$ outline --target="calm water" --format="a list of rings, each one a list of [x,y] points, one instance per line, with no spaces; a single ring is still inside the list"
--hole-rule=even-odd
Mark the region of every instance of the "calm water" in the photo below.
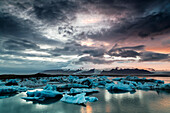
[[[99,89],[100,93],[93,94],[92,96],[98,97],[99,101],[93,103],[89,103],[85,104],[88,105],[85,107],[78,105],[69,104],[65,103],[59,101],[51,104],[34,104],[31,102],[27,102],[24,100],[20,99],[20,97],[23,97],[27,95],[25,93],[21,93],[9,98],[4,99],[0,99],[0,113],[170,113],[170,93],[166,92],[146,91],[139,90],[134,94],[127,93],[119,94],[110,94],[107,90],[103,89]],[[166,84],[170,82],[170,78],[166,78],[162,77],[163,78],[156,78],[159,79],[166,80]]]

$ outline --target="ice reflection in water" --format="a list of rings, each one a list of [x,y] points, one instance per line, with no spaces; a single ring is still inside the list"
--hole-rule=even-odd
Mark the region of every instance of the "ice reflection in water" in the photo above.
[[[170,97],[170,93],[166,92],[161,92],[157,93],[156,91],[147,91],[137,90],[136,93],[132,94],[128,93],[116,94],[110,94],[107,90],[103,89],[100,89],[100,93],[93,94],[92,96],[96,96],[99,100],[97,102],[91,103],[87,103],[87,106],[85,107],[77,105],[64,103],[59,101],[49,104],[45,105],[41,104],[34,104],[31,102],[25,102],[27,101],[21,99],[20,97],[22,97],[26,96],[26,93],[21,93],[9,98],[4,99],[0,99],[0,113],[169,113],[170,109],[170,101],[169,103]]]
[[[92,108],[88,102],[86,106],[87,107],[81,107],[81,113],[93,113],[92,110]]]

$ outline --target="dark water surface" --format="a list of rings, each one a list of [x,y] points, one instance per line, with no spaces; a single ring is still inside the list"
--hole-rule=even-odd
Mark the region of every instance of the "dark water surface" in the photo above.
[[[0,99],[0,113],[170,113],[170,93],[166,92],[146,91],[141,90],[137,90],[137,92],[133,94],[128,93],[118,94],[110,94],[107,90],[100,88],[100,93],[97,93],[89,96],[94,96],[100,99],[96,102],[92,103],[87,103],[86,105],[88,106],[84,107],[79,105],[69,104],[58,101],[51,104],[33,104],[31,101],[27,102],[19,97],[25,97],[27,93],[21,93],[9,98],[4,99]],[[163,78],[157,77],[157,79],[165,80],[166,83],[170,83],[170,77],[161,77]]]

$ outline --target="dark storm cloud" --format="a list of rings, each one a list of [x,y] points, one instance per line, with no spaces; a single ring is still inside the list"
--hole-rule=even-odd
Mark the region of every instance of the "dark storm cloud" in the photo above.
[[[23,40],[11,40],[13,39],[5,41],[4,40],[2,47],[7,50],[19,50],[32,49],[37,50],[35,49],[40,49],[35,43],[25,40],[21,39]]]
[[[152,52],[145,51],[144,48],[146,46],[142,45],[137,46],[125,47],[117,47],[117,43],[114,47],[113,45],[113,48],[108,51],[108,53],[110,56],[123,57],[135,57],[139,56],[140,57],[140,61],[169,61],[170,59],[170,58],[169,54],[165,54]],[[142,51],[144,52],[141,52]]]
[[[136,23],[130,27],[131,32],[137,32],[137,35],[143,38],[149,36],[151,36],[155,34],[161,34],[165,31],[166,33],[166,30],[170,30],[170,21],[169,23],[170,17],[170,13],[168,13],[164,12],[164,13],[161,12],[157,14],[153,14],[148,16],[144,18],[142,18]]]
[[[45,22],[61,21],[59,22],[64,21],[71,19],[75,18],[74,17],[74,13],[76,12],[78,5],[77,7],[76,2],[73,2],[69,0],[35,0],[33,4],[34,12],[38,18],[47,21]]]
[[[80,56],[84,54],[89,54],[90,56],[97,57],[103,57],[103,56],[106,52],[106,50],[104,49],[92,47],[90,47],[83,45],[83,46],[79,44],[76,42],[70,42],[66,43],[64,46],[63,44],[63,48],[58,48],[58,47],[51,51],[49,53],[53,55],[53,56],[68,55],[78,55]]]
[[[107,54],[111,56],[124,57],[131,57],[136,58],[138,55],[141,59],[141,61],[169,61],[169,55],[160,53],[148,52],[144,50],[145,46],[143,45],[136,46],[122,47],[115,46],[111,49],[106,51],[106,48],[96,47],[90,47],[80,44],[83,40],[90,38],[95,42],[96,41],[96,45],[99,43],[96,40],[104,41],[108,41],[110,45],[112,42],[117,43],[117,41],[125,40],[131,38],[135,39],[139,37],[143,40],[143,38],[153,37],[159,35],[169,33],[170,27],[170,1],[168,0],[23,0],[0,0],[0,59],[4,61],[7,65],[10,61],[19,62],[24,65],[29,63],[30,59],[34,57],[41,57],[55,58],[64,56],[75,55],[81,57],[77,62],[80,63],[106,64],[114,62],[106,60],[103,56]],[[38,52],[44,52],[45,55],[26,53],[29,51],[23,51],[29,49]],[[53,46],[49,49],[41,49],[40,46],[41,45]],[[42,60],[36,61],[31,64],[36,65],[42,64]],[[65,66],[72,62],[72,60],[61,64]],[[67,41],[60,39],[63,41],[55,41],[61,38],[68,40]],[[162,40],[162,44],[170,44],[167,42],[163,42]],[[94,26],[95,22],[97,22],[98,26]],[[97,16],[106,17],[101,19]],[[46,64],[50,67],[51,62]],[[33,57],[29,59],[25,59],[28,57]],[[83,17],[87,15],[89,18]],[[22,55],[22,58],[18,57]],[[86,57],[82,57],[83,55]]]
[[[110,60],[107,60],[99,58],[88,56],[84,56],[86,57],[81,57],[78,62],[75,63],[83,63],[83,62],[85,63],[90,62],[88,63],[99,64],[109,64],[114,62]]]
[[[170,17],[170,1],[168,0],[163,1],[161,0],[114,0],[104,1],[100,0],[93,3],[98,5],[95,6],[104,6],[98,8],[101,13],[104,14],[108,14],[105,12],[109,12],[109,16],[110,15],[114,16],[117,20],[117,22],[112,22],[109,24],[113,26],[108,30],[96,33],[91,33],[91,34],[87,36],[95,40],[108,41],[118,41],[128,39],[129,37],[133,37],[137,38],[138,37],[145,38],[168,33],[170,29],[170,21],[169,23]],[[113,7],[116,5],[117,6],[125,7],[120,10],[121,9],[117,7]]]
[[[170,21],[169,23],[170,17],[170,13],[166,12],[161,12],[159,13],[154,13],[148,16],[144,17],[136,18],[136,20],[132,21],[125,20],[125,21],[120,24],[114,24],[114,26],[108,30],[103,33],[104,32],[95,33],[97,34],[92,34],[87,37],[89,37],[96,40],[109,41],[118,41],[127,39],[130,37],[138,38],[136,37],[145,38],[164,34],[169,33],[170,29]]]
[[[90,56],[97,57],[103,57],[103,55],[104,55],[106,51],[103,49],[95,49],[91,50],[84,50],[83,53],[85,54],[89,54]]]
[[[16,17],[17,16],[13,16],[10,14],[5,14],[1,12],[0,13],[0,32],[1,36],[0,34],[1,40],[0,40],[1,42],[3,38],[6,39],[20,40],[21,39],[31,41],[37,44],[37,43],[40,44],[48,44],[55,45],[61,43],[59,42],[54,40],[48,39],[48,38],[41,35],[42,33],[35,29],[34,24],[32,21],[26,20],[21,19]]]
[[[108,54],[112,56],[123,57],[135,57],[140,56],[140,53],[134,50],[143,50],[145,46],[143,45],[128,47],[122,47],[118,48],[117,45],[116,43],[116,45],[112,47],[113,48],[109,50],[108,53]]]
[[[151,52],[145,52],[141,53],[141,54],[140,58],[141,56],[141,61],[170,61],[170,55],[168,54],[157,53]]]

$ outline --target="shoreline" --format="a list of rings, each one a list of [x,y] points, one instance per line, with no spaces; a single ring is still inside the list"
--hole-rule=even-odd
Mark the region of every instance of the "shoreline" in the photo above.
[[[38,73],[36,74],[24,75],[10,74],[6,74],[0,75],[0,79],[9,79],[24,78],[29,78],[44,77],[52,77],[65,76],[69,76],[69,74],[45,74]],[[93,75],[101,76],[116,77],[123,77],[130,76],[145,77],[170,77],[170,75],[166,74],[112,74],[104,75],[98,74],[94,74],[88,75],[90,74],[86,75],[72,75],[70,74],[72,76],[87,77],[89,77]]]

